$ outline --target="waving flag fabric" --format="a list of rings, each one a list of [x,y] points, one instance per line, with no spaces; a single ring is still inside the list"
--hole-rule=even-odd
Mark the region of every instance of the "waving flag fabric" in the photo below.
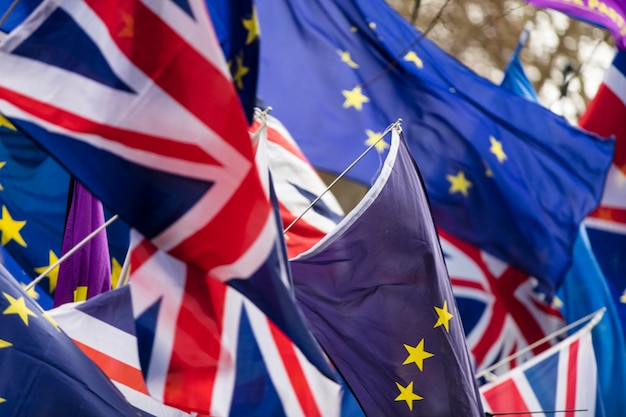
[[[4,267],[0,266],[0,365],[3,377],[0,382],[0,414],[7,417],[30,416],[61,415],[70,416],[87,415],[95,417],[136,417],[136,412],[102,372],[58,327],[50,317],[23,291],[15,280],[8,273]]]
[[[259,53],[259,28],[252,0],[205,0],[219,41],[227,61],[230,72],[249,123],[252,121],[256,99]]]
[[[482,416],[482,410],[460,320],[424,189],[419,174],[403,139],[394,130],[390,150],[379,178],[359,205],[327,236],[309,251],[291,261],[297,296],[316,335],[359,402],[367,416],[393,415],[398,416],[425,415],[434,416]]]
[[[57,162],[34,142],[22,134],[5,118],[0,115],[0,175],[2,214],[0,221],[0,241],[5,251],[9,253],[31,279],[42,273],[61,256],[61,249],[67,204],[70,177]],[[51,295],[57,287],[58,268],[51,271],[41,283],[41,287]]]
[[[594,350],[597,355],[598,381],[604,409],[607,416],[620,415],[626,407],[626,402],[621,385],[618,381],[626,380],[626,343],[617,311],[606,281],[594,256],[584,226],[582,226],[579,237],[576,242],[574,250],[575,261],[558,293],[563,305],[562,309],[568,322],[573,322],[602,308],[606,309],[603,319],[593,328],[592,333]]]
[[[234,286],[261,308],[302,350],[309,359],[330,375],[326,362],[307,328],[290,292],[278,273],[283,266],[275,252],[277,230],[272,209],[255,167],[247,124],[203,1],[175,2],[170,0],[101,2],[46,1],[20,26],[12,32],[0,48],[0,79],[0,110],[14,121],[61,161],[94,195],[159,248],[188,263],[194,279],[205,280],[209,276]]]
[[[340,173],[377,139],[386,126],[401,117],[409,147],[423,174],[437,226],[540,279],[544,291],[549,292],[557,286],[571,263],[571,252],[580,221],[599,203],[603,183],[613,150],[613,145],[572,126],[561,117],[478,76],[432,43],[381,0],[353,0],[317,1],[292,0],[283,2],[262,2],[257,5],[262,34],[259,94],[291,133],[314,166],[325,171]],[[388,141],[382,141],[347,174],[351,179],[370,185],[389,146]]]
[[[531,415],[553,415],[555,410],[585,410],[584,415],[600,417],[604,415],[601,406],[596,403],[597,389],[597,373],[591,334],[588,328],[584,328],[552,348],[510,371],[493,382],[479,387],[487,411],[495,413],[507,413],[524,415],[523,412],[539,413]],[[559,414],[575,416],[578,412],[559,412]]]
[[[531,82],[527,77],[520,59],[520,54],[528,39],[529,35],[529,31],[525,28],[520,35],[517,45],[505,69],[504,76],[500,86],[521,97],[524,97],[534,102],[538,102],[538,97]]]
[[[303,214],[313,201],[322,196],[310,210],[285,233],[285,240],[289,259],[309,249],[335,227],[344,216],[343,210],[331,192],[324,193],[327,187],[302,152],[297,144],[281,122],[272,115],[268,114],[263,116],[265,121],[256,120],[251,128],[251,132],[257,132],[261,129],[266,129],[268,163],[279,206],[283,228],[290,226],[294,220]]]
[[[579,121],[580,126],[606,137],[615,136],[615,154],[609,173],[600,206],[585,221],[591,246],[605,276],[626,333],[626,306],[624,296],[626,292],[626,278],[623,273],[626,268],[626,196],[625,192],[626,176],[626,127],[623,122],[626,115],[626,52],[617,52],[610,67],[606,71],[604,78],[595,96],[590,102],[587,109]]]
[[[88,303],[69,303],[49,311],[50,315],[82,351],[100,367],[129,402],[140,412],[142,417],[182,417],[191,415],[167,406],[149,396],[141,371],[138,356],[129,286],[125,286],[117,290],[106,293],[99,297],[90,299]]]
[[[514,268],[502,261],[452,236],[443,230],[439,230],[439,234],[445,261],[451,281],[460,315],[463,321],[468,347],[473,357],[477,373],[563,327],[565,322],[560,311],[547,300],[536,288],[536,280],[527,274]],[[497,369],[495,373],[500,374],[517,365],[519,360],[523,361],[545,350],[559,341],[555,339],[534,349],[521,357]]]
[[[131,291],[140,364],[145,377],[148,391],[158,400],[185,410],[194,410],[214,416],[275,415],[338,416],[341,398],[339,385],[334,379],[323,374],[305,359],[301,352],[263,315],[235,291],[214,280],[194,279],[201,271],[192,269],[187,265],[150,245],[146,239],[133,246]],[[172,323],[172,315],[178,318]],[[171,350],[175,355],[168,356]],[[194,367],[187,365],[191,361]]]
[[[81,301],[111,289],[111,270],[109,262],[109,254],[106,231],[102,230],[77,250],[59,266],[58,282],[54,297],[54,306],[70,302]],[[72,198],[66,222],[62,252],[62,256],[74,248],[86,237],[105,223],[104,212],[101,202],[94,197],[79,182],[73,181]]]
[[[618,48],[622,49],[626,49],[626,6],[622,0],[578,0],[574,1],[562,0],[529,0],[528,3],[539,7],[553,9],[567,14],[573,18],[582,20],[602,27],[610,31]]]

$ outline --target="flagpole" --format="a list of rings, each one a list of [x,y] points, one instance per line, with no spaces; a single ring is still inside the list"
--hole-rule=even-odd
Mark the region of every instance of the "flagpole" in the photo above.
[[[284,229],[283,233],[286,234],[296,222],[300,220],[332,187],[356,165],[369,151],[377,145],[380,140],[393,129],[397,127],[401,124],[402,120],[400,117],[397,121],[388,126],[378,139],[371,144],[364,152],[341,173],[314,201],[310,203],[308,207]]]
[[[3,25],[9,16],[15,8],[19,2],[21,0],[14,0],[9,7],[5,13],[4,13],[0,19],[0,26]]]
[[[594,327],[600,320],[606,310],[606,306],[569,324],[558,330],[540,339],[528,346],[524,348],[488,367],[475,375],[476,378],[485,377],[489,380],[489,375],[491,375],[491,371],[513,360],[540,345],[583,323],[589,321],[589,323],[585,326],[590,329]]]
[[[75,252],[96,236],[100,232],[120,217],[116,214],[88,235],[81,241],[55,262],[51,265],[30,283],[25,287],[25,291],[29,291],[47,275],[51,271],[58,266],[68,258]]]

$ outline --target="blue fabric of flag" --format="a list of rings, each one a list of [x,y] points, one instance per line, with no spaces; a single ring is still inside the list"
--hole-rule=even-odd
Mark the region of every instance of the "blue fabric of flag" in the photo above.
[[[504,88],[521,97],[524,97],[531,101],[538,102],[538,98],[534,88],[531,82],[528,78],[525,72],[520,58],[520,54],[528,39],[529,35],[528,29],[524,29],[521,34],[516,47],[507,65],[501,85]]]
[[[5,416],[42,416],[52,414],[70,416],[87,415],[95,417],[136,416],[136,412],[98,367],[59,329],[36,303],[30,299],[4,267],[0,266],[0,329],[0,365],[3,376],[0,386],[0,415]]]
[[[7,17],[3,24],[0,26],[0,30],[8,33],[16,27],[40,4],[42,0],[20,0],[18,3],[13,0],[0,0],[0,17],[7,13]]]
[[[445,416],[482,416],[482,409],[460,319],[427,199],[417,168],[403,139],[394,132],[390,150],[379,178],[358,206],[325,238],[309,251],[291,261],[296,294],[316,336],[344,379],[367,416],[408,416],[412,415]]]
[[[539,278],[544,291],[551,292],[563,277],[571,261],[571,251],[579,222],[598,204],[614,145],[569,125],[565,119],[478,76],[422,35],[383,1],[376,0],[262,2],[256,5],[263,34],[259,80],[259,94],[291,133],[315,168],[338,174],[351,164],[388,125],[401,118],[409,147],[424,177],[437,226]],[[347,173],[348,178],[369,185],[374,178],[389,144],[382,141]]]
[[[241,102],[249,123],[252,121],[256,100],[259,60],[259,30],[252,0],[205,0],[219,41],[229,66],[230,71]]]
[[[620,415],[626,407],[626,398],[623,394],[622,381],[626,380],[626,346],[619,316],[605,278],[592,251],[585,227],[581,226],[580,231],[574,247],[574,263],[563,282],[558,294],[564,304],[562,308],[564,316],[569,323],[573,322],[604,307],[606,310],[603,318],[592,330],[593,343],[598,369],[598,384],[602,398],[602,402],[607,416]]]

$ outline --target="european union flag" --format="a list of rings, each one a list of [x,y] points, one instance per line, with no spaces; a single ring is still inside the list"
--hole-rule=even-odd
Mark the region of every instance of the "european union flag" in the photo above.
[[[0,243],[7,252],[31,279],[37,277],[58,260],[61,254],[69,197],[70,176],[58,162],[29,137],[17,129],[8,119],[0,117]],[[116,285],[129,244],[129,228],[123,221],[119,220],[110,225],[106,232],[111,255],[112,279]],[[53,295],[56,288],[59,267],[49,271],[40,285],[48,294]],[[111,217],[112,213],[105,211],[107,218]]]
[[[482,409],[461,323],[426,194],[415,164],[403,139],[395,131],[390,150],[379,177],[358,206],[323,240],[309,251],[291,261],[296,294],[314,333],[342,375],[368,417],[391,416],[482,416]]]
[[[472,244],[543,280],[544,290],[549,291],[561,280],[571,261],[571,252],[580,222],[598,203],[614,146],[572,126],[563,118],[478,76],[432,43],[381,0],[290,0],[278,2],[258,2],[257,9],[263,36],[259,77],[259,94],[291,133],[313,165],[324,171],[341,173],[376,139],[386,126],[401,117],[409,148],[424,177],[435,220],[439,227]],[[383,140],[347,174],[349,178],[369,185],[390,145]]]
[[[65,335],[51,318],[21,289],[19,285],[0,264],[0,368],[2,372],[0,383],[0,415],[8,417],[15,416],[43,416],[50,415],[104,417],[135,417],[140,415],[126,400],[99,368]]]
[[[259,56],[259,28],[256,13],[252,0],[205,0],[219,41],[227,61],[231,75],[249,123],[252,121],[256,99]]]
[[[65,221],[70,176],[60,165],[37,144],[19,131],[6,118],[0,118],[0,201],[2,213],[0,219],[0,242],[5,249],[32,279],[42,273],[61,256],[61,247]],[[56,287],[58,267],[47,274],[42,286],[52,295]]]

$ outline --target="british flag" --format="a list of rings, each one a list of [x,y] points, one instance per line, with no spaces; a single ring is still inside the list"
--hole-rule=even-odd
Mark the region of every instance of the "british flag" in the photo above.
[[[285,234],[285,241],[290,259],[307,250],[320,240],[337,225],[344,216],[344,212],[332,192],[326,190],[326,186],[283,124],[269,113],[264,113],[256,119],[251,127],[251,132],[266,135],[267,160],[278,202],[283,228],[288,229]],[[322,197],[308,210],[307,209],[318,197]]]
[[[587,109],[578,122],[581,127],[606,137],[613,136],[615,140],[615,155],[606,180],[602,201],[598,208],[584,220],[593,250],[606,278],[622,321],[622,328],[626,333],[626,280],[623,275],[626,264],[626,196],[625,192],[626,182],[626,125],[623,120],[626,115],[626,51],[618,51],[615,56],[611,65],[606,71],[602,82],[594,98],[590,102]]]
[[[477,248],[439,229],[440,240],[453,289],[465,330],[468,348],[472,353],[477,371],[481,371],[559,329],[564,325],[563,315],[536,290],[537,282],[530,276]],[[550,344],[537,347],[529,353],[498,368],[494,373],[500,374],[517,365],[517,361],[526,359],[546,349]]]
[[[286,263],[281,258],[277,222],[254,161],[247,124],[203,0],[125,0],[45,1],[0,46],[0,111],[37,140],[106,205],[146,238],[141,262],[135,255],[133,267],[149,264],[149,256],[161,250],[182,262],[183,267],[163,271],[181,285],[205,287],[208,277],[230,284],[251,299],[302,351],[309,360],[327,375],[332,375],[328,363],[308,329],[284,277]],[[181,305],[160,304],[162,320],[151,325],[155,337],[160,336],[160,326],[168,320],[180,326],[169,327],[170,351],[144,356],[151,360],[180,359],[191,353],[183,341],[190,334],[184,324]],[[174,362],[160,362],[159,379],[177,373]],[[180,361],[191,369],[193,362]]]
[[[489,415],[505,415],[514,414],[527,417],[534,416],[547,416],[557,414],[570,417],[581,415],[600,417],[604,415],[602,406],[597,404],[597,367],[590,328],[583,328],[562,342],[488,384],[480,387],[483,403]]]

